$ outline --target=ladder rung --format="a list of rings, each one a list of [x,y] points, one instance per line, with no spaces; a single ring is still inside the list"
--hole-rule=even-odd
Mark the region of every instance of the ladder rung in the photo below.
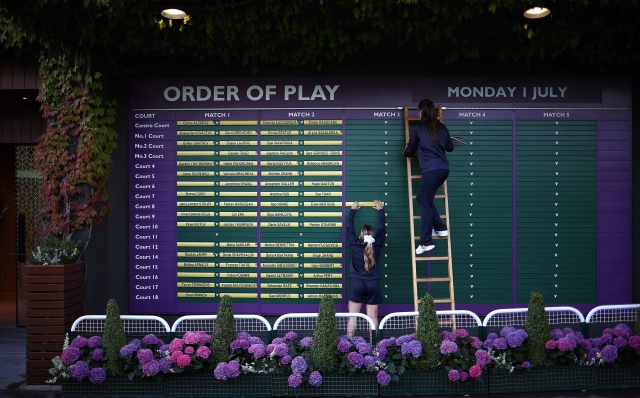
[[[412,175],[411,178],[414,179],[420,179],[421,177],[421,175]]]
[[[448,236],[442,236],[444,237],[436,236],[432,236],[432,239],[447,239],[450,237]],[[421,238],[418,236],[414,236],[414,240],[418,240]]]
[[[413,219],[416,220],[421,219],[421,216],[413,216]],[[447,215],[440,215],[440,218],[447,218]]]
[[[443,194],[441,195],[436,195],[435,194],[434,199],[445,199],[445,195]],[[416,199],[416,195],[412,195],[412,199]]]
[[[427,278],[418,278],[417,277],[416,282],[448,282],[452,279],[448,277],[440,278],[435,278],[429,277]]]
[[[433,299],[434,303],[450,303],[453,301],[450,299]]]
[[[416,261],[432,261],[445,260],[449,260],[449,257],[447,256],[442,256],[438,257],[435,256],[431,257],[416,257]]]

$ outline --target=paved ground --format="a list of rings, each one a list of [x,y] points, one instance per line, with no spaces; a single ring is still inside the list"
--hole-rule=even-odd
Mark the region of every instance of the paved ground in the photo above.
[[[24,328],[0,328],[0,397],[31,398],[60,398],[60,386],[29,386],[25,385],[26,375],[26,360],[25,349],[26,341]],[[640,398],[640,389],[632,390],[612,390],[577,392],[509,394],[495,394],[484,397],[507,398],[632,398]]]

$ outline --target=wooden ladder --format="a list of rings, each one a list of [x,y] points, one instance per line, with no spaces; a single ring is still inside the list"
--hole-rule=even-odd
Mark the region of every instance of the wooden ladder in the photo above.
[[[415,221],[422,218],[414,215],[414,201],[417,197],[413,193],[413,180],[422,178],[420,174],[416,175],[412,175],[412,158],[407,158],[407,176],[410,224],[412,263],[412,272],[414,303],[415,311],[418,311],[418,306],[420,298],[418,291],[418,283],[421,282],[448,282],[449,286],[449,298],[434,298],[434,303],[450,303],[450,309],[455,311],[454,289],[451,248],[451,234],[449,213],[447,181],[442,185],[444,194],[437,194],[434,199],[444,199],[444,214],[440,214],[441,218],[445,219],[449,236],[443,237],[439,237],[433,236],[433,239],[443,239],[447,241],[447,256],[431,256],[417,257],[415,251],[416,243],[419,242],[420,237],[415,235]],[[438,262],[447,261],[448,277],[435,277],[417,278],[417,265],[419,261],[436,261]],[[405,137],[408,143],[410,128],[409,122],[421,120],[418,118],[410,118],[408,106],[404,105]],[[438,105],[438,118],[442,123],[442,105]]]

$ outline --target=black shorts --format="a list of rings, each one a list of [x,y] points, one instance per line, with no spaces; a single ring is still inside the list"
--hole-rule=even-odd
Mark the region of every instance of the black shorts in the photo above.
[[[383,297],[380,286],[379,280],[365,280],[356,278],[352,278],[348,297],[349,301],[367,304],[381,304],[383,301]]]

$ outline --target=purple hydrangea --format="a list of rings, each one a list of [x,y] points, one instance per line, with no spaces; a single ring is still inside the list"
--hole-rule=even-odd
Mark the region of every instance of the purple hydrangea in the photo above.
[[[228,376],[226,371],[227,365],[225,362],[220,362],[216,367],[213,372],[216,379],[221,380],[227,380]]]
[[[87,343],[90,348],[94,348],[102,346],[102,337],[98,336],[93,336],[88,339],[88,343]]]
[[[482,347],[482,343],[480,339],[474,336],[472,336],[471,339],[471,346],[476,349],[478,349]]]
[[[384,387],[388,386],[391,381],[391,376],[387,374],[384,370],[380,370],[377,375],[377,379],[379,384]]]
[[[90,369],[88,376],[89,380],[94,384],[98,384],[103,383],[106,379],[106,374],[103,368],[98,368]]]
[[[359,336],[354,336],[351,340],[352,344],[356,345],[361,344],[366,344],[366,340],[363,337]]]
[[[302,380],[302,375],[298,373],[294,373],[290,375],[288,379],[288,385],[293,388],[296,388],[301,384]]]
[[[291,340],[295,340],[297,338],[297,334],[295,332],[291,331],[287,332],[284,338],[291,341]]]
[[[92,360],[97,361],[101,360],[103,358],[104,354],[103,350],[98,348],[99,349],[95,349],[92,354]]]
[[[226,372],[227,376],[228,379],[237,378],[240,374],[240,364],[235,361],[231,361],[227,364],[226,368]]]
[[[143,343],[150,345],[157,345],[159,341],[159,339],[153,334],[149,334],[145,336],[144,336],[142,340]]]
[[[560,329],[553,329],[551,332],[551,336],[553,340],[558,340],[565,337],[565,333]]]
[[[388,345],[391,346],[396,344],[396,338],[394,337],[390,337],[388,340]]]
[[[231,351],[235,351],[237,349],[248,349],[250,346],[249,341],[244,339],[238,339],[236,340],[235,340],[230,343],[230,347]]]
[[[622,337],[626,339],[630,337],[632,332],[630,328],[625,324],[618,324],[617,326],[613,328],[613,335],[617,337]]]
[[[448,331],[444,331],[440,334],[442,334],[442,339],[445,340],[450,341],[452,342],[456,340],[456,335],[453,333]]]
[[[603,359],[608,363],[613,363],[617,357],[618,355],[617,349],[618,348],[613,345],[608,345],[603,348],[602,349],[600,353]]]
[[[322,383],[322,377],[319,371],[313,371],[309,376],[308,380],[309,384],[315,387],[319,387]]]
[[[521,366],[522,366],[523,369],[527,369],[531,368],[531,366],[530,362],[526,361],[524,362],[523,362]]]
[[[613,333],[613,329],[609,328],[605,328],[603,331],[603,335],[608,334],[608,335],[612,335]]]
[[[574,334],[575,332],[570,327],[566,327],[562,329],[562,332],[565,333],[565,336],[569,334]]]
[[[163,373],[168,373],[171,371],[171,367],[172,365],[170,360],[166,358],[163,358],[158,361],[158,365],[159,371],[161,371]]]
[[[500,332],[500,336],[502,337],[505,337],[510,334],[515,332],[516,330],[516,329],[510,326],[504,326]]]
[[[580,347],[588,351],[592,348],[592,344],[590,340],[589,339],[585,339],[580,342]]]
[[[364,343],[360,343],[356,345],[356,348],[360,354],[365,355],[370,354],[371,352],[371,348],[369,345],[369,344]]]
[[[273,352],[273,355],[283,357],[281,356],[287,355],[288,351],[288,347],[286,344],[282,343],[281,344],[277,344],[272,352]]]
[[[440,352],[445,355],[449,355],[454,353],[458,351],[458,347],[456,343],[453,342],[448,340],[445,340],[441,343],[440,348]]]
[[[265,356],[266,354],[264,347],[260,345],[256,344],[249,346],[248,352],[254,355],[255,358],[260,358]]]
[[[507,348],[508,344],[506,339],[502,337],[499,338],[494,341],[494,345],[495,349],[502,350],[508,349]]]
[[[363,362],[363,366],[369,369],[374,367],[376,363],[376,359],[374,356],[366,355],[368,356],[364,356]]]
[[[290,355],[286,355],[282,357],[281,362],[283,365],[287,365],[292,362],[290,361],[292,360]]]
[[[524,340],[523,339],[521,335],[516,332],[512,332],[514,333],[511,333],[506,336],[506,340],[509,346],[510,347],[515,348],[521,346]]]
[[[360,353],[356,352],[352,352],[348,354],[347,358],[350,364],[356,368],[357,369],[361,368],[362,367],[364,363],[364,359],[362,355]]]
[[[495,346],[495,339],[487,339],[484,343],[484,348],[488,349],[490,348],[494,348]]]
[[[77,380],[80,381],[89,375],[89,368],[87,363],[83,361],[79,361],[72,365],[71,364],[70,370],[71,376]]]
[[[75,363],[78,359],[80,355],[80,352],[78,348],[71,346],[64,350],[61,355],[61,360],[64,364],[71,365]]]
[[[377,356],[382,360],[387,354],[388,353],[386,348],[378,348],[377,352]]]
[[[599,338],[592,338],[590,339],[592,347],[600,347],[602,344],[601,339]]]
[[[397,339],[396,344],[399,346],[401,346],[406,343],[412,340],[409,336],[410,335],[403,335]]]
[[[459,374],[460,381],[464,382],[465,381],[469,378],[469,374],[468,373],[464,371],[460,371]]]
[[[248,333],[243,331],[236,334],[236,339],[239,340],[247,340],[251,337]]]
[[[338,337],[338,342],[342,341],[346,341],[350,342],[351,340],[351,338],[347,335],[342,335]]]
[[[418,358],[422,353],[422,347],[420,341],[416,340],[414,340],[404,344],[401,348],[401,353],[404,355],[411,354],[414,358]]]
[[[557,341],[557,348],[561,351],[565,352],[567,351],[571,351],[576,348],[576,343],[573,339],[565,337]]]
[[[72,347],[81,348],[82,348],[88,345],[88,341],[85,337],[78,335],[80,336],[78,336],[72,340],[71,345]]]
[[[152,360],[142,364],[142,371],[147,377],[151,377],[156,375],[159,371],[158,361]]]
[[[128,344],[121,348],[119,353],[120,353],[121,356],[127,356],[132,354],[136,351],[136,347],[134,345]]]
[[[545,348],[548,350],[552,350],[556,348],[557,347],[557,343],[553,340],[550,340],[545,343]]]
[[[597,354],[601,353],[600,352],[600,349],[596,347],[593,347],[588,353],[586,358],[588,361],[592,361],[596,359],[597,359]]]
[[[382,339],[377,343],[377,347],[378,349],[387,348],[389,345],[389,343],[388,339]]]
[[[613,338],[612,334],[603,334],[601,338],[600,337],[601,342],[601,345],[604,345],[609,344],[613,342]]]
[[[249,343],[252,345],[259,345],[263,346],[265,345],[263,341],[258,337],[250,337],[249,339]],[[281,343],[287,343],[283,340],[281,340]]]
[[[619,337],[615,337],[613,342],[616,347],[618,348],[622,348],[626,346],[627,345],[627,341],[624,337],[620,336]]]
[[[309,336],[302,338],[301,341],[299,343],[300,347],[308,348],[311,347],[311,346],[313,342],[313,337]]]
[[[137,357],[140,363],[143,364],[153,360],[153,352],[149,349],[140,349],[137,353]]]
[[[494,340],[498,338],[499,336],[495,333],[490,333],[489,335],[488,333],[487,339],[490,340]]]
[[[449,380],[453,381],[457,381],[460,380],[460,375],[458,370],[454,369],[453,369],[448,372],[448,376]]]
[[[305,372],[307,368],[307,364],[304,358],[299,356],[300,357],[296,357],[292,360],[291,365],[292,372],[297,373],[301,373]]]
[[[198,336],[198,345],[201,346],[205,345],[210,342],[211,342],[211,335],[205,333],[201,331],[199,331],[197,332]]]
[[[484,350],[477,350],[475,354],[476,360],[476,364],[481,367],[485,367],[489,363],[491,359],[490,356],[488,352]]]
[[[629,346],[635,350],[640,350],[640,336],[630,336],[628,342]]]
[[[519,329],[514,332],[521,336],[522,340],[524,340],[528,338],[528,336],[527,332],[523,329]]]
[[[275,345],[276,344],[285,343],[285,340],[282,338],[274,338],[271,343]]]
[[[457,329],[455,333],[457,337],[464,338],[468,337],[469,335],[469,333],[464,329]]]
[[[340,341],[337,346],[337,350],[344,353],[348,352],[351,346],[351,344],[347,341],[343,341]]]
[[[129,344],[131,344],[135,349],[135,350],[139,349],[141,344],[141,340],[138,339],[134,339],[129,342]]]
[[[168,344],[164,344],[160,346],[159,350],[163,353],[168,352],[166,351],[170,351],[169,350],[170,345]]]

